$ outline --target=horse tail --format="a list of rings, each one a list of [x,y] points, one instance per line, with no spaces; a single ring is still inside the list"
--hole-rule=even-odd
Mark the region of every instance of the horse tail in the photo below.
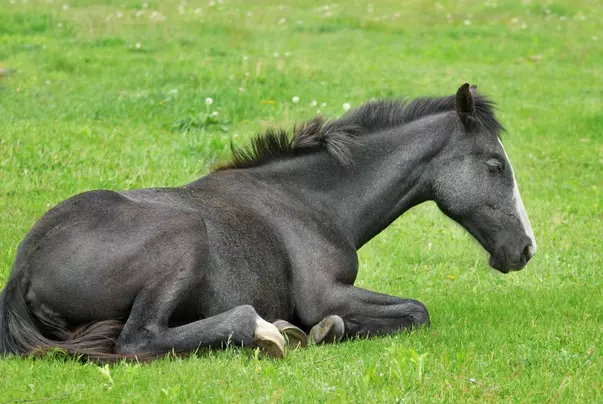
[[[27,306],[16,276],[11,276],[0,297],[0,355],[13,354],[23,354],[32,351],[37,348],[46,348],[50,346],[50,341],[45,338],[36,327],[35,322]]]
[[[124,326],[122,322],[115,320],[105,320],[82,326],[73,331],[65,329],[59,331],[62,336],[61,340],[54,340],[46,337],[40,330],[33,314],[30,310],[26,302],[19,277],[13,267],[13,273],[4,289],[0,295],[0,358],[10,355],[29,356],[42,356],[49,352],[62,353],[82,360],[100,363],[111,363],[122,360],[129,360],[142,361],[152,359],[151,355],[125,355],[114,353],[115,342]]]

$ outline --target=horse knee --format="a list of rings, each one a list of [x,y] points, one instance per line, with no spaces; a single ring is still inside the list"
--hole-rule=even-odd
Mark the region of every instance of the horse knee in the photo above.
[[[423,326],[430,327],[430,317],[427,309],[425,305],[418,301],[414,300],[409,303],[409,315],[411,319],[413,327],[418,327]]]

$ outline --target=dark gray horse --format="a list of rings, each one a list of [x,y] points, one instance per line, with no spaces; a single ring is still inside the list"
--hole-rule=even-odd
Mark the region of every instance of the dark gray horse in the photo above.
[[[10,278],[0,298],[0,354],[29,354],[55,348],[99,360],[126,357],[155,357],[172,351],[189,352],[203,347],[258,346],[268,356],[281,357],[285,354],[285,338],[296,344],[306,344],[306,330],[316,343],[338,341],[344,338],[385,334],[430,323],[428,312],[422,303],[353,287],[358,269],[357,250],[408,209],[427,200],[434,200],[443,212],[466,228],[490,254],[490,265],[502,272],[523,268],[536,251],[536,243],[508,159],[498,138],[503,128],[494,116],[493,105],[465,83],[453,97],[419,99],[405,103],[390,101],[371,102],[330,123],[318,118],[297,128],[292,137],[285,132],[269,132],[256,138],[249,150],[235,150],[233,162],[186,186],[117,192],[102,190],[87,192],[64,201],[41,218],[20,244]]]

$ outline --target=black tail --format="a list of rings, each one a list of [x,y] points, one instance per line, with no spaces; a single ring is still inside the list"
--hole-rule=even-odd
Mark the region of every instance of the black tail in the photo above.
[[[9,355],[32,356],[40,356],[50,351],[57,351],[86,360],[103,363],[119,361],[123,359],[130,360],[143,360],[152,359],[147,355],[122,355],[114,353],[115,342],[123,327],[123,323],[115,320],[102,321],[81,327],[74,331],[64,330],[65,340],[58,341],[46,338],[38,328],[35,320],[25,300],[18,276],[13,273],[4,289],[0,295],[0,358]]]

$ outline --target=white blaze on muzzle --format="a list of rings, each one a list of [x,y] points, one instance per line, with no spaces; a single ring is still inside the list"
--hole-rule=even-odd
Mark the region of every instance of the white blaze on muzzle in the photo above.
[[[523,226],[526,235],[530,238],[532,246],[531,247],[531,255],[535,254],[537,247],[536,242],[531,224],[529,220],[528,215],[521,197],[515,176],[510,161],[502,143],[498,138],[499,143],[500,143],[512,174],[513,182],[513,200],[516,208],[516,212]]]

